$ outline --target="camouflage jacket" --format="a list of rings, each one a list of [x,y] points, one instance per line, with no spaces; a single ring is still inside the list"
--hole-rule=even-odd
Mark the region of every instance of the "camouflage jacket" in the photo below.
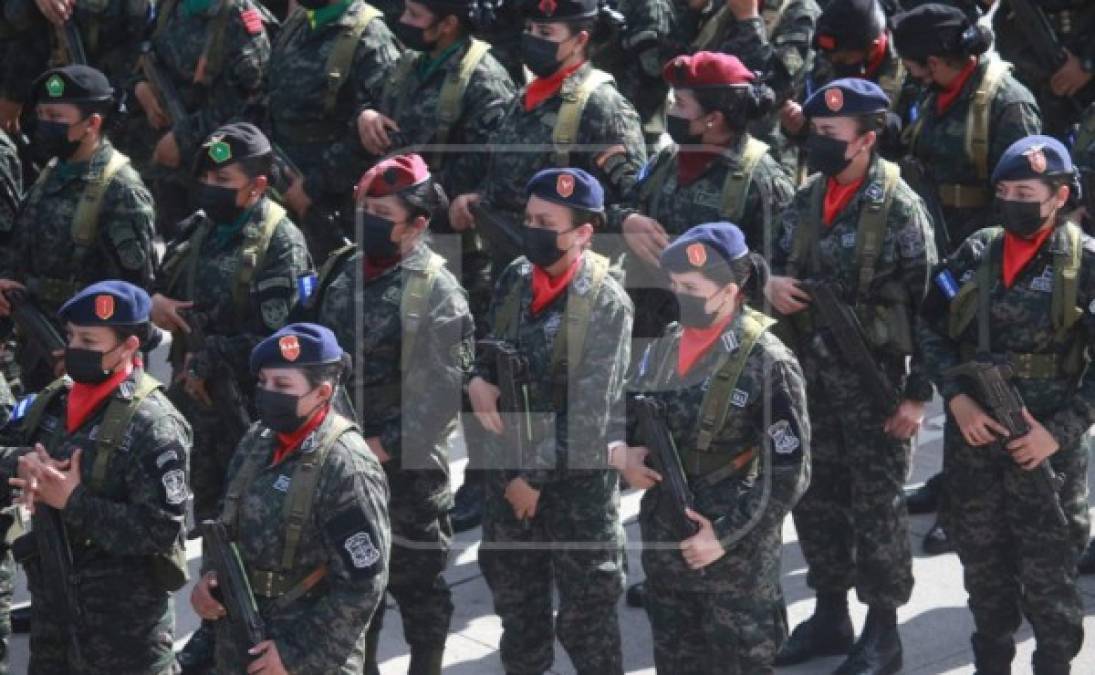
[[[12,230],[23,195],[23,178],[22,167],[16,146],[8,134],[0,130],[0,232]]]
[[[29,189],[26,199],[12,229],[0,235],[12,252],[11,259],[4,261],[3,277],[25,282],[44,304],[43,308],[50,316],[80,287],[104,279],[122,279],[146,288],[151,286],[155,254],[152,243],[154,232],[154,218],[152,197],[137,172],[127,165],[117,173],[106,189],[98,216],[95,247],[76,247],[72,235],[74,216],[88,182],[100,175],[115,150],[105,139],[88,163],[79,164],[58,163]],[[48,280],[58,280],[66,289],[52,293],[39,284]]]
[[[423,79],[422,66],[428,59],[428,55],[409,50],[404,52],[400,65],[393,69],[380,97],[378,111],[393,119],[400,127],[389,153],[395,154],[405,147],[421,144],[449,143],[459,147],[439,153],[423,152],[424,157],[430,162],[433,175],[451,195],[466,193],[475,187],[474,155],[490,144],[514,93],[514,86],[507,72],[491,53],[487,53],[473,71],[462,100],[458,118],[451,126],[447,140],[437,138],[440,115],[440,99],[443,86],[447,79],[456,77],[462,60],[471,44],[469,40],[466,45],[450,55],[444,63],[431,70]],[[410,73],[402,82],[396,79],[407,61],[411,62]],[[458,146],[471,146],[470,150]]]
[[[301,598],[280,609],[272,598],[256,597],[269,639],[274,641],[287,671],[299,675],[346,675],[363,672],[365,630],[383,595],[387,580],[391,540],[387,505],[389,490],[381,468],[358,432],[347,432],[334,444],[319,470],[309,521],[304,524],[289,578],[303,578],[321,565],[328,567],[324,579]],[[227,472],[227,484],[231,486],[246,457],[257,456],[262,467],[243,492],[236,522],[228,524],[247,572],[278,570],[282,557],[286,525],[283,510],[291,481],[304,453],[312,452],[334,418],[333,413],[279,464],[271,463],[278,442],[275,433],[256,423],[240,443]],[[217,622],[216,659],[218,672],[243,672],[254,658],[242,651],[226,621]]]
[[[431,286],[408,360],[408,372],[402,372],[404,333],[400,312],[410,274],[424,273],[432,251],[422,242],[398,265],[365,283],[361,253],[354,255],[327,288],[320,300],[318,322],[333,328],[343,349],[354,357],[354,374],[345,387],[352,393],[365,437],[379,437],[382,447],[393,459],[384,466],[392,483],[395,502],[411,496],[420,509],[423,496],[436,512],[450,506],[447,442],[461,408],[463,383],[469,370],[474,349],[473,324],[464,291],[448,269],[438,271]],[[413,483],[419,487],[413,491],[395,489],[396,483]],[[364,334],[358,335],[355,326],[363,326]]]
[[[330,114],[325,112],[324,103],[330,80],[327,70],[327,61],[342,32],[351,28],[366,7],[364,0],[355,0],[336,21],[312,29],[302,9],[288,18],[273,46],[268,69],[266,89],[271,140],[281,145],[305,175],[305,190],[314,199],[346,197],[369,161],[357,134],[355,115],[363,107],[375,108],[390,72],[399,58],[399,44],[381,19],[372,20],[362,33],[348,74],[343,77],[334,109]]]
[[[173,243],[167,252],[156,282],[156,290],[172,299],[194,301],[193,311],[205,315],[208,320],[205,347],[191,349],[184,334],[174,336],[179,347],[172,350],[172,366],[177,369],[188,352],[193,354],[191,369],[199,377],[208,377],[226,363],[238,377],[249,383],[249,353],[264,337],[284,326],[299,297],[300,280],[312,274],[312,263],[301,232],[286,215],[276,225],[265,254],[261,256],[261,268],[255,270],[242,305],[242,314],[233,297],[243,260],[251,254],[242,250],[245,243],[261,227],[270,202],[264,197],[251,211],[244,223],[222,243],[213,235],[218,226],[194,216],[181,227],[184,239]],[[200,240],[200,251],[195,256],[193,248]]]
[[[856,257],[860,213],[882,189],[884,182],[881,161],[876,155],[859,190],[829,227],[817,221],[816,268],[808,252],[795,270],[790,262],[796,232],[801,225],[821,216],[810,198],[814,181],[826,179],[818,173],[798,191],[790,208],[784,211],[779,238],[771,262],[773,274],[824,279],[839,282],[846,302],[856,306],[878,360],[896,383],[905,380],[905,395],[921,400],[930,399],[930,391],[914,344],[900,347],[881,337],[891,333],[896,320],[909,327],[909,334],[914,335],[920,307],[928,290],[930,272],[937,260],[932,228],[922,201],[902,180],[898,181],[888,213],[884,237],[871,282],[864,296],[856,298],[859,281],[859,268]],[[906,349],[912,349],[912,366],[908,378],[904,377]],[[801,319],[814,320],[814,310],[806,309]],[[826,365],[846,370],[849,365],[842,363]],[[879,330],[871,330],[875,322],[885,322]],[[835,346],[829,345],[829,351],[837,354]],[[811,352],[813,347],[799,346]]]
[[[270,54],[269,40],[260,25],[250,30],[242,14],[257,11],[250,0],[217,0],[200,14],[191,14],[182,2],[175,3],[173,13],[151,38],[151,44],[161,65],[173,82],[189,115],[183,120],[172,120],[172,127],[184,168],[191,166],[191,159],[206,137],[224,123],[245,114],[248,107],[261,103],[263,77]],[[207,72],[201,84],[196,82],[199,61],[219,28],[219,69],[215,73]],[[254,110],[245,119],[254,122],[261,122]],[[226,14],[227,19],[218,19],[222,12]]]
[[[662,485],[656,485],[644,493],[640,515],[644,543],[643,566],[647,574],[676,589],[697,592],[731,592],[774,600],[779,597],[779,549],[782,521],[807,488],[810,470],[810,431],[803,374],[792,352],[768,332],[755,343],[731,396],[726,422],[716,431],[709,452],[727,456],[727,463],[754,452],[759,458],[743,466],[742,470],[712,484],[698,474],[688,476],[698,512],[710,519],[728,554],[701,573],[690,570],[675,545],[679,538],[657,503],[665,496]],[[628,393],[651,395],[666,407],[664,420],[679,451],[696,447],[702,403],[723,358],[742,347],[741,313],[724,329],[723,338],[682,377],[677,373],[677,352],[683,329],[674,323],[664,336],[649,346],[628,383]],[[644,440],[637,437],[636,420],[628,415],[630,445],[643,445]]]
[[[908,77],[896,50],[894,38],[889,34],[885,56],[875,71],[868,79],[880,86],[891,100],[891,111],[895,113],[904,124],[910,122],[915,114],[913,110],[922,91],[916,81]],[[808,78],[807,91],[812,92],[839,78],[834,71],[833,64],[825,57],[823,52],[818,52],[813,63],[813,68]]]
[[[1076,306],[1083,314],[1067,333],[1059,337],[1053,323],[1051,299],[1055,291],[1054,253],[1069,251],[1069,241],[1063,228],[1059,228],[1017,277],[1011,288],[1005,288],[999,272],[1002,255],[1002,238],[990,249],[993,230],[985,229],[975,233],[943,264],[960,286],[974,279],[985,255],[992,255],[994,275],[990,299],[990,348],[993,354],[1010,358],[1022,354],[1052,355],[1056,363],[1062,363],[1073,349],[1089,350],[1095,340],[1095,240],[1083,235]],[[1063,448],[1070,447],[1082,439],[1095,419],[1095,380],[1088,375],[1061,371],[1055,376],[1032,378],[1018,377],[1013,380],[1031,414],[1043,424]],[[944,375],[945,371],[969,358],[977,345],[978,318],[974,318],[956,338],[951,337],[950,325],[952,304],[947,302],[938,288],[933,287],[924,307],[925,321],[920,323],[918,335],[927,371],[947,401],[964,390],[957,378]]]
[[[630,336],[633,317],[632,303],[617,280],[610,273],[605,276],[597,296],[592,301],[589,319],[590,325],[579,361],[570,365],[571,373],[553,373],[553,350],[564,329],[567,304],[571,295],[582,296],[593,291],[591,265],[584,261],[566,291],[537,315],[530,313],[532,266],[523,256],[509,265],[497,282],[488,315],[489,339],[503,340],[516,347],[528,360],[531,381],[529,397],[534,426],[541,430],[518,472],[533,486],[566,492],[568,483],[590,481],[596,486],[584,498],[595,501],[612,501],[618,493],[615,472],[607,467],[607,444],[625,439],[625,414],[623,393],[630,352]],[[520,294],[512,333],[502,334],[498,314],[513,290]],[[498,382],[495,364],[480,352],[473,373],[492,383]],[[495,453],[493,468],[508,465],[502,455]],[[489,451],[496,453],[507,451],[497,440]],[[556,392],[565,390],[564,400],[557,401]]]

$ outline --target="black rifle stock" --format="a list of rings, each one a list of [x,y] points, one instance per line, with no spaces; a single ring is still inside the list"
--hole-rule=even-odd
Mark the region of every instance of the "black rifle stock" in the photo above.
[[[217,374],[206,381],[206,389],[215,408],[226,413],[232,424],[231,432],[234,438],[241,439],[253,423],[247,405],[247,401],[240,388],[235,373],[228,364],[222,363]],[[210,315],[200,311],[190,311],[185,318],[190,328],[190,333],[185,335],[186,351],[193,354],[205,348]]]
[[[520,225],[513,225],[505,221],[496,214],[481,204],[475,204],[469,208],[475,219],[477,231],[482,235],[489,245],[491,257],[498,260],[512,261],[523,254],[524,247],[523,236],[520,230]]]
[[[1047,89],[1050,79],[1068,59],[1067,51],[1042,8],[1029,0],[1007,0],[1015,19],[1014,25],[1027,38],[1024,53],[1019,55],[1022,67],[1033,72],[1038,80],[1042,80]],[[1077,115],[1082,112],[1082,105],[1072,97],[1055,97],[1066,102]]]
[[[509,470],[518,471],[525,467],[526,458],[533,448],[534,438],[530,409],[529,387],[531,380],[527,358],[508,342],[500,340],[487,339],[477,342],[477,350],[494,360],[500,396],[498,406],[499,412],[505,415],[504,422],[506,446],[510,449],[511,455],[507,459],[508,466],[502,468]]]
[[[63,357],[55,355],[59,350],[63,352],[67,343],[55,326],[35,304],[27,292],[21,289],[13,289],[4,293],[11,306],[11,317],[17,326],[20,334],[25,338],[23,347],[32,358],[32,362],[36,364],[41,362],[48,365],[50,372],[54,372]]]
[[[69,65],[89,65],[88,59],[86,53],[78,27],[72,18],[56,29],[58,38],[63,46],[66,53]]]
[[[985,360],[973,360],[945,371],[945,376],[962,378],[972,385],[972,396],[994,420],[1007,429],[1009,440],[1017,439],[1029,433],[1030,427],[1023,414],[1024,404],[1018,390],[1009,382],[1013,376],[1012,367]],[[1061,525],[1067,525],[1068,520],[1061,506],[1058,490],[1062,481],[1047,458],[1042,461],[1032,475],[1039,489],[1052,505],[1055,517]]]
[[[664,407],[655,399],[645,396],[636,396],[631,401],[632,410],[638,423],[639,438],[649,451],[647,458],[649,464],[662,478],[660,486],[663,491],[663,499],[658,502],[669,506],[666,515],[671,523],[676,537],[682,541],[691,537],[699,530],[699,525],[686,515],[686,510],[694,508],[694,498],[673,439],[664,421]]]
[[[258,611],[250,582],[236,546],[229,538],[224,524],[218,521],[208,520],[201,523],[203,553],[216,577],[219,599],[225,608],[232,632],[237,643],[245,652],[266,639],[264,623]]]

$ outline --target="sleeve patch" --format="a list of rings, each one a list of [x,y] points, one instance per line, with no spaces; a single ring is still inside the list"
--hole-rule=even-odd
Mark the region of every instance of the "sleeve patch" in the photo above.
[[[262,18],[259,12],[255,9],[248,9],[240,13],[240,17],[247,32],[253,36],[261,34],[263,29]]]
[[[380,547],[382,542],[377,536],[374,526],[367,514],[359,505],[343,511],[331,519],[325,527],[331,544],[335,547],[351,577],[356,579],[371,578],[382,570],[384,555]]]

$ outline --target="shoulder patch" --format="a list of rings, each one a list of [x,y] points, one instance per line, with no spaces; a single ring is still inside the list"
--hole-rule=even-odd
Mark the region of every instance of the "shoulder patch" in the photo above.
[[[241,10],[240,17],[247,32],[253,36],[261,34],[263,27],[261,14],[254,8],[242,11]]]
[[[33,393],[20,400],[14,407],[10,418],[13,422],[23,420],[39,394]],[[1095,305],[1095,301],[1093,301],[1093,305]]]
[[[772,442],[772,447],[777,454],[786,455],[793,453],[800,447],[801,443],[794,431],[791,424],[786,420],[778,420],[769,427],[767,432]]]
[[[748,392],[738,388],[735,388],[732,392],[730,401],[732,405],[741,408],[745,407],[749,398]]]

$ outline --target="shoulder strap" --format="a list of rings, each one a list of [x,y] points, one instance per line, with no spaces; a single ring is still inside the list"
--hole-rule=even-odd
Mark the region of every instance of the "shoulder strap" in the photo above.
[[[382,12],[369,4],[364,4],[352,25],[348,26],[338,35],[326,62],[327,88],[323,102],[324,115],[330,115],[335,109],[339,92],[347,80],[353,63],[353,59],[361,36],[372,21],[382,16]]]
[[[396,120],[403,114],[409,99],[415,88],[410,86],[403,86],[410,81],[420,55],[411,49],[403,52],[396,64],[391,70],[389,77],[385,84],[383,100],[393,100],[394,109],[384,111]]]
[[[773,2],[763,2],[764,9],[762,9],[761,13],[766,32],[766,36],[770,39],[774,31],[778,26],[786,10],[791,3],[790,0],[775,0],[779,7],[772,7]]]
[[[976,273],[978,299],[977,308],[978,330],[978,344],[977,349],[979,354],[986,354],[991,353],[991,293],[995,280],[999,275],[999,261],[1002,256],[1002,250],[1003,232],[1002,228],[995,228],[991,234]]]
[[[553,149],[553,160],[556,167],[569,167],[570,147],[577,143],[580,124],[587,103],[593,92],[602,85],[616,82],[611,75],[594,67],[573,92],[564,95],[562,104],[558,112],[552,135]]]
[[[1083,313],[1076,305],[1078,294],[1078,279],[1081,263],[1083,246],[1081,229],[1071,221],[1064,225],[1068,249],[1058,251],[1054,256],[1054,291],[1052,297],[1052,320],[1057,340],[1064,338]]]
[[[903,85],[906,79],[906,70],[903,63],[900,59],[896,59],[893,72],[879,77],[878,85],[888,97],[891,102],[891,111],[895,111],[900,102]]]
[[[122,442],[135,414],[144,400],[155,391],[162,387],[161,383],[143,371],[137,381],[135,391],[130,399],[113,398],[108,405],[96,439],[96,455],[91,476],[91,489],[100,489],[106,479],[110,458]]]
[[[714,46],[714,42],[723,31],[728,22],[732,19],[732,15],[726,5],[723,5],[713,14],[703,26],[690,46],[690,50],[693,54],[698,51],[707,51]]]
[[[163,31],[175,11],[178,4],[179,0],[161,0],[157,3],[156,10],[157,14],[154,35],[157,35]]]
[[[708,450],[715,436],[725,423],[728,412],[728,404],[754,345],[763,333],[776,322],[769,317],[746,307],[743,317],[742,340],[738,349],[725,355],[721,360],[708,390],[704,395],[700,410],[700,426],[696,448],[700,453]]]
[[[40,424],[45,411],[56,396],[65,389],[64,378],[59,378],[48,385],[36,396],[24,418],[23,425],[27,438],[31,438],[37,430]]]
[[[243,317],[247,311],[251,285],[256,274],[263,267],[269,245],[277,226],[286,215],[285,209],[272,201],[266,200],[266,212],[260,226],[252,229],[252,235],[246,238],[241,247],[239,267],[233,289],[233,300],[238,316]]]
[[[511,285],[495,316],[493,331],[496,336],[511,341],[515,341],[517,336],[521,299],[522,294],[527,283],[517,283]]]
[[[738,169],[728,172],[722,190],[721,212],[724,217],[735,223],[740,223],[745,207],[747,190],[755,170],[764,156],[769,152],[769,146],[758,139],[748,136],[740,158],[740,163]]]
[[[563,409],[566,399],[566,384],[569,380],[570,374],[581,362],[592,316],[593,304],[599,293],[609,269],[609,259],[591,251],[587,251],[583,254],[585,263],[590,266],[590,284],[585,293],[568,292],[564,323],[555,339],[552,357],[552,370],[555,387],[554,395],[557,409]]]
[[[965,142],[967,156],[975,166],[979,179],[986,182],[989,178],[989,165],[988,167],[991,105],[993,98],[1010,70],[1010,65],[995,58],[989,61],[977,90],[973,93],[967,116]]]
[[[283,517],[286,523],[284,544],[280,568],[284,573],[294,569],[296,552],[304,529],[308,525],[313,507],[315,489],[317,485],[320,471],[330,451],[342,435],[358,428],[355,424],[332,411],[333,418],[313,451],[302,455],[292,477],[283,507]]]
[[[894,194],[900,177],[900,169],[896,164],[880,159],[883,172],[883,186],[882,193],[872,198],[861,210],[857,228],[856,247],[856,259],[858,271],[858,281],[856,299],[857,303],[866,297],[874,277],[877,263],[885,236],[887,221]]]
[[[204,47],[199,59],[195,74],[195,82],[208,85],[214,83],[219,76],[224,60],[224,38],[228,23],[235,5],[231,0],[222,0],[220,10],[211,22]]]
[[[357,244],[348,243],[333,251],[324,262],[317,273],[315,292],[312,297],[315,301],[316,307],[321,303],[323,292],[341,270],[347,260],[357,252]]]
[[[226,486],[223,506],[220,521],[232,532],[233,538],[238,537],[239,527],[238,519],[241,500],[244,492],[253,481],[265,462],[265,456],[251,448],[245,455],[234,478]]]
[[[475,70],[491,48],[488,43],[472,38],[470,46],[457,67],[445,78],[439,94],[438,111],[439,124],[435,136],[435,142],[439,144],[447,143],[453,127],[461,114],[465,93]],[[436,159],[441,160],[440,155]]]
[[[817,246],[820,226],[822,219],[825,184],[824,176],[819,173],[810,176],[804,189],[809,190],[808,201],[809,211],[805,219],[799,219],[793,235],[792,246],[788,261],[789,275],[801,278],[816,273],[819,266]]]
[[[419,332],[429,311],[428,301],[430,293],[438,274],[445,264],[444,258],[431,251],[424,270],[407,270],[401,302],[401,323],[402,333],[401,356],[402,372],[406,373],[409,368]]]
[[[72,238],[78,247],[89,248],[94,244],[97,234],[99,218],[103,199],[108,188],[113,179],[122,168],[129,164],[129,158],[115,149],[111,149],[111,154],[101,172],[90,179],[85,187],[75,211],[71,230]]]

